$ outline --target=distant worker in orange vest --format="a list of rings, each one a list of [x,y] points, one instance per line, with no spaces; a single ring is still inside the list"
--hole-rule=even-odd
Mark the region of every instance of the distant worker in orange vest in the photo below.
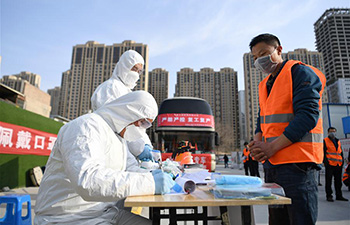
[[[318,208],[318,188],[315,176],[317,165],[323,162],[323,137],[322,118],[320,114],[322,107],[322,95],[326,80],[322,72],[316,68],[295,60],[283,60],[281,43],[277,37],[271,34],[262,34],[253,38],[250,43],[250,47],[255,67],[268,76],[259,83],[259,114],[254,139],[249,145],[252,157],[263,164],[264,168],[265,182],[276,183],[283,187],[286,196],[292,199],[292,204],[278,208],[269,206],[269,225],[289,224],[296,225],[316,224]]]
[[[250,176],[255,176],[260,177],[259,168],[259,163],[255,158],[250,155],[252,154],[250,154],[249,161]],[[252,139],[251,141],[253,141]],[[250,153],[250,150],[249,152]]]
[[[252,157],[249,150],[248,143],[246,142],[244,143],[245,149],[243,150],[243,154],[242,154],[244,166],[245,171],[245,175],[249,176],[248,171],[249,169],[250,176],[255,176],[260,177],[259,170],[259,162],[254,159],[254,157]]]
[[[243,155],[242,153],[243,161],[244,169],[245,171],[245,175],[249,176],[250,166],[250,160],[249,162],[250,156],[250,152],[248,148],[248,142],[245,142],[244,144],[245,148],[243,150]]]
[[[327,201],[333,202],[332,189],[332,179],[334,176],[334,183],[336,196],[336,200],[344,201],[348,201],[348,199],[344,198],[341,191],[342,183],[342,172],[344,160],[343,154],[340,141],[336,137],[336,128],[332,127],[328,127],[328,136],[324,140],[324,159],[325,171],[326,181],[325,185],[326,195]]]

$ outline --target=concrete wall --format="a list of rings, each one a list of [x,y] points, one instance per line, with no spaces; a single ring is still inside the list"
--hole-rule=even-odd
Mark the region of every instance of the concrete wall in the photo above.
[[[50,116],[51,108],[50,104],[51,96],[38,88],[37,88],[29,83],[30,82],[25,82],[25,85],[23,93],[25,96],[26,100],[24,108],[25,109],[43,116],[48,117]]]

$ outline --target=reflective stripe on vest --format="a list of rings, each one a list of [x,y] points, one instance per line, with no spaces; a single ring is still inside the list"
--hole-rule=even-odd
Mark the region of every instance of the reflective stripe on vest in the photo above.
[[[342,153],[340,141],[338,139],[338,148],[336,149],[334,144],[332,140],[328,137],[327,136],[324,140],[326,145],[327,150],[326,151],[326,156],[329,162],[329,165],[334,166],[341,166],[342,164],[342,160],[341,151]]]
[[[298,142],[310,142],[319,143],[323,143],[323,134],[313,133],[308,133]],[[267,138],[263,137],[263,140],[267,142],[271,142],[279,137],[273,137]]]
[[[294,119],[294,115],[291,113],[287,113],[289,114],[279,114],[264,116],[260,116],[260,123],[267,123],[265,124],[272,123],[283,123],[292,121]]]
[[[271,142],[283,134],[285,129],[294,118],[293,99],[293,83],[291,69],[295,64],[302,64],[301,61],[288,60],[281,70],[274,83],[269,95],[268,95],[266,85],[270,75],[265,78],[259,85],[260,126],[262,131],[263,140],[267,142]],[[304,136],[301,140],[290,145],[280,150],[268,160],[274,165],[279,164],[305,162],[314,162],[318,164],[322,163],[323,159],[323,139],[322,112],[320,115],[316,126],[306,134]],[[319,93],[320,98],[318,103],[319,107],[318,109],[321,113],[322,108],[322,94],[326,83],[326,79],[322,72],[311,66],[303,64],[311,68],[319,78],[322,84],[322,88]]]

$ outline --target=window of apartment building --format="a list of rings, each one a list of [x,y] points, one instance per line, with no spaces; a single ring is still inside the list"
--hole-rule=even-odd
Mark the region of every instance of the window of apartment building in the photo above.
[[[80,64],[81,63],[82,53],[82,48],[76,48],[75,62],[76,64]]]
[[[98,63],[102,63],[103,61],[103,52],[104,48],[103,47],[99,47],[98,49],[97,47],[97,57],[96,62]]]
[[[117,63],[119,59],[120,51],[120,47],[113,47],[113,58],[112,62],[115,63]]]

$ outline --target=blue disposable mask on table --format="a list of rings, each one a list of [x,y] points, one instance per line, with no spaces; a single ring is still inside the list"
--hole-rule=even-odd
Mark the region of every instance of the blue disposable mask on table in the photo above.
[[[261,186],[263,182],[262,181],[259,177],[255,177],[239,175],[220,175],[215,178],[216,185],[250,185]]]

